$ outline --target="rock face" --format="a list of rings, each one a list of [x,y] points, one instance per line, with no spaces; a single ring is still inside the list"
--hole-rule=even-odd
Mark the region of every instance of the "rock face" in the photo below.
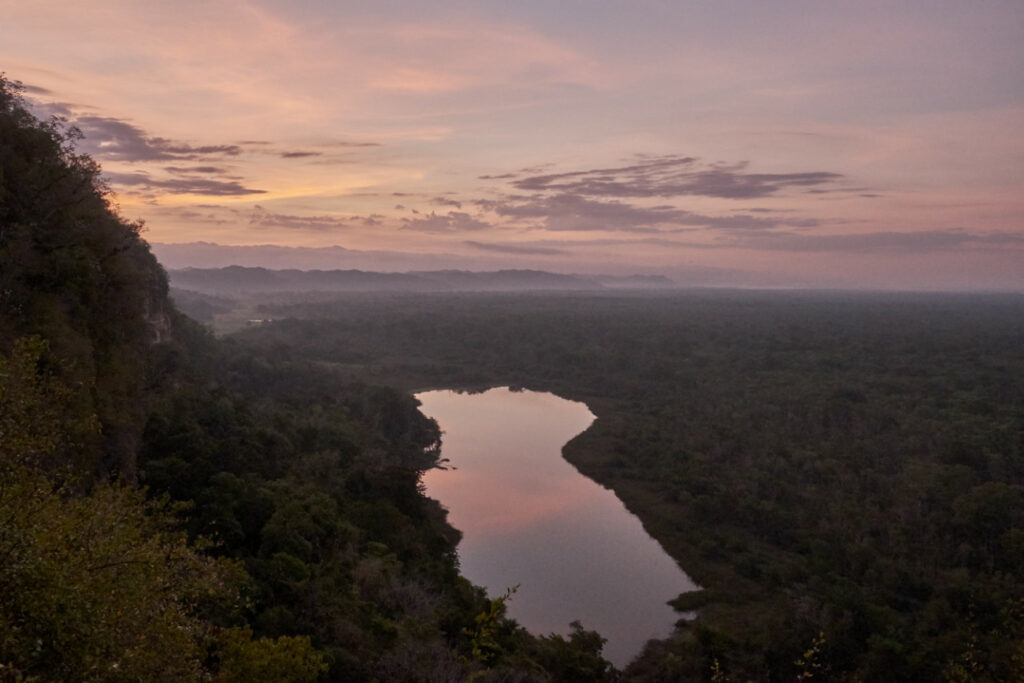
[[[168,302],[165,296],[163,299],[149,300],[147,307],[146,323],[149,333],[149,341],[150,345],[160,344],[171,340],[172,336],[172,324],[170,315],[168,313]]]

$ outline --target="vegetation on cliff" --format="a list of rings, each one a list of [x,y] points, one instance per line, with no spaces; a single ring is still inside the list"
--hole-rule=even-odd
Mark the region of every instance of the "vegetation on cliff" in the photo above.
[[[596,634],[535,638],[504,617],[503,601],[492,601],[459,576],[454,548],[457,533],[446,524],[442,509],[420,492],[419,474],[437,461],[438,428],[417,411],[414,400],[393,390],[342,381],[336,374],[286,354],[263,356],[218,341],[174,309],[167,297],[166,278],[140,235],[142,225],[121,219],[111,205],[96,164],[75,151],[76,132],[57,120],[39,121],[30,114],[16,84],[0,78],[0,675],[5,680],[115,681],[120,680],[532,680],[571,679],[576,671],[610,673]]]

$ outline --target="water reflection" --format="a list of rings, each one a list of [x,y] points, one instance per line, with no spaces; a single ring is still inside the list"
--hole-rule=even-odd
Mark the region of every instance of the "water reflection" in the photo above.
[[[429,495],[449,508],[449,521],[464,534],[458,549],[463,574],[495,596],[514,584],[521,586],[509,605],[509,614],[534,633],[565,633],[574,618],[608,638],[604,655],[621,667],[638,652],[647,639],[667,636],[679,616],[664,602],[695,586],[611,492],[583,476],[560,456],[562,445],[588,427],[594,418],[585,405],[547,394],[501,388],[474,395],[439,390],[418,394],[423,413],[436,419],[444,432],[442,453],[456,469],[428,472],[423,479]]]

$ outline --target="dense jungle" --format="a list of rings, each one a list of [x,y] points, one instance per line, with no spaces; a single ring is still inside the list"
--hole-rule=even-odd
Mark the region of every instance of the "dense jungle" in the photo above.
[[[682,595],[676,605],[701,615],[666,642],[653,643],[625,674],[638,680],[696,679],[713,672],[734,680],[791,680],[811,669],[833,680],[1010,680],[1020,672],[1024,501],[1024,300],[1015,295],[693,291],[689,292],[348,297],[331,302],[262,304],[260,314],[275,319],[232,336],[233,343],[265,354],[313,359],[350,375],[403,388],[520,385],[587,402],[599,419],[566,447],[565,456],[584,473],[614,490],[704,591]]]

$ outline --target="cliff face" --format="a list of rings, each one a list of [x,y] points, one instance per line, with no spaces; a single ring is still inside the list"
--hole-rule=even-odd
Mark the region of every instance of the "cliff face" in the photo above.
[[[7,349],[17,338],[38,335],[50,343],[39,370],[55,376],[79,396],[73,410],[98,417],[101,429],[66,458],[84,478],[120,473],[130,480],[134,477],[134,456],[145,417],[148,347],[166,341],[171,330],[166,276],[139,234],[142,225],[125,221],[111,208],[95,161],[74,151],[74,135],[64,130],[57,121],[38,121],[28,112],[16,86],[0,78],[0,346]]]
[[[172,325],[171,318],[168,311],[169,303],[165,297],[147,302],[146,324],[149,332],[149,344],[160,344],[171,340],[172,336]]]

